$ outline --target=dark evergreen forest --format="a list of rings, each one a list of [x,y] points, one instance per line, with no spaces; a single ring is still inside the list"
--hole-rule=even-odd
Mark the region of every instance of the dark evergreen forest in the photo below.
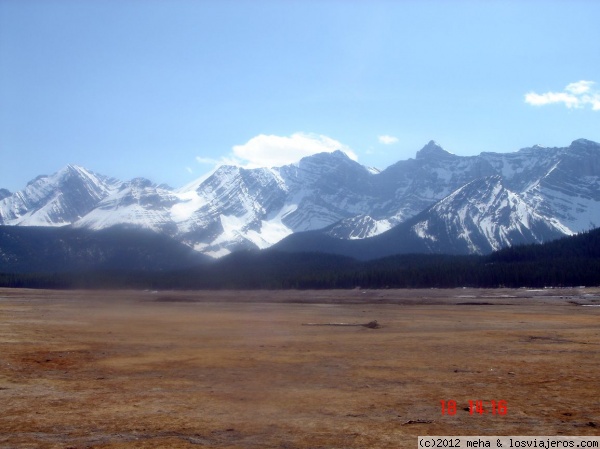
[[[600,285],[600,228],[591,231],[539,245],[514,246],[483,256],[461,256],[416,254],[393,256],[366,262],[360,262],[351,258],[319,253],[284,253],[271,250],[240,252],[232,254],[212,263],[175,271],[88,271],[52,273],[0,273],[0,287],[54,288],[78,288],[201,289],[303,289],[396,288],[513,287],[527,287],[594,286]]]

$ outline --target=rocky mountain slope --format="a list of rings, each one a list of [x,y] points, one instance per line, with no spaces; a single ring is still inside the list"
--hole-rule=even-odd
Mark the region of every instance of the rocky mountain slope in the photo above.
[[[376,259],[396,254],[419,253],[454,254],[485,254],[511,245],[549,241],[571,233],[554,218],[542,217],[516,194],[506,188],[500,175],[493,176],[477,179],[458,189],[426,210],[379,235],[361,239],[341,239],[336,236],[340,222],[325,229],[292,234],[274,245],[272,249],[288,252],[318,251],[347,256],[362,260]]]
[[[0,224],[5,225],[38,226],[63,226],[73,223],[97,207],[98,203],[112,192],[115,187],[119,185],[118,181],[92,172],[78,166],[68,165],[56,173],[50,176],[40,176],[29,182],[25,188],[17,192],[10,194],[0,201]]]
[[[232,166],[222,166],[198,181],[176,190],[140,178],[125,182],[101,176],[80,167],[68,166],[51,176],[36,178],[24,189],[0,199],[0,225],[61,226],[70,224],[78,228],[98,230],[121,224],[132,225],[166,234],[205,254],[218,257],[243,248],[266,248],[297,232],[321,230],[334,239],[359,240],[389,233],[396,235],[403,229],[414,238],[416,247],[435,252],[486,252],[516,243],[539,242],[600,226],[600,144],[581,139],[564,148],[530,147],[511,153],[482,153],[476,156],[464,157],[450,154],[433,141],[418,151],[415,158],[401,161],[379,172],[368,169],[349,158],[341,151],[313,155],[284,167],[249,169]]]

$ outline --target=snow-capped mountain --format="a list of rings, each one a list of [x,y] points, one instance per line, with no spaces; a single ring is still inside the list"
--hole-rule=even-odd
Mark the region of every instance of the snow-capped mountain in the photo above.
[[[341,151],[317,154],[283,167],[249,169],[233,166],[221,166],[205,177],[176,190],[141,179],[123,182],[98,175],[80,167],[68,166],[52,176],[36,178],[24,189],[0,199],[0,224],[60,226],[71,224],[76,227],[98,230],[121,224],[133,225],[167,234],[204,253],[217,257],[242,248],[267,248],[294,233],[324,229],[328,236],[340,239],[359,240],[391,232],[399,225],[409,223],[420,248],[434,250],[434,239],[452,241],[456,252],[486,252],[516,243],[536,242],[589,229],[600,225],[600,144],[581,139],[564,148],[530,147],[511,153],[488,153],[467,157],[452,155],[432,140],[418,152],[414,159],[400,161],[380,172],[360,165]]]
[[[190,188],[179,190],[177,195],[183,200],[171,209],[172,219],[177,222],[181,240],[203,252],[215,256],[223,255],[240,248],[267,248],[293,232],[318,229],[360,213],[373,199],[366,191],[373,175],[368,169],[353,161],[340,151],[324,153],[304,158],[296,164],[275,168],[247,169],[223,165],[201,183],[192,184]]]
[[[569,229],[563,225],[555,218],[540,215],[517,194],[506,188],[500,175],[495,175],[477,179],[458,189],[422,214],[410,228],[411,232],[427,243],[433,252],[443,252],[459,254],[487,253],[515,244],[540,243],[558,238],[571,233]]]
[[[540,243],[561,237],[570,232],[555,219],[541,216],[521,199],[519,195],[506,188],[500,175],[494,175],[469,182],[421,213],[380,234],[361,239],[343,240],[335,237],[341,222],[321,230],[294,234],[277,243],[273,248],[286,252],[318,251],[347,256],[362,260],[376,259],[396,254],[415,253],[460,254],[488,253],[503,247],[524,243]]]
[[[600,144],[581,139],[572,143],[566,151],[558,151],[558,156],[553,164],[546,164],[543,175],[529,180],[523,190],[523,199],[542,215],[555,218],[572,232],[579,232],[600,226]]]
[[[8,196],[0,201],[0,224],[7,225],[40,226],[61,226],[71,224],[93,210],[103,198],[120,183],[116,180],[96,174],[81,167],[69,165],[50,176],[39,176],[33,180],[22,190]]]
[[[172,207],[182,201],[174,193],[143,178],[136,178],[130,181],[114,185],[112,190],[101,200],[97,203],[93,210],[80,219],[74,222],[75,227],[97,230],[121,224],[125,224],[137,226],[172,236],[177,233],[177,226],[171,219],[171,212]]]

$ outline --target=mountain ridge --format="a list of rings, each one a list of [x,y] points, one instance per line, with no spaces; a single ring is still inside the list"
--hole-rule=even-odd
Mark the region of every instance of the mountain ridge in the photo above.
[[[139,178],[128,181],[119,181],[70,164],[52,175],[35,178],[23,189],[0,198],[0,224],[16,226],[38,225],[61,226],[98,230],[117,225],[135,226],[165,234],[207,255],[219,257],[241,249],[265,249],[299,232],[323,230],[341,241],[367,239],[389,232],[425,211],[430,211],[429,223],[414,224],[415,229],[401,228],[425,241],[424,251],[445,251],[467,243],[468,252],[481,253],[516,243],[533,243],[590,229],[600,224],[600,144],[584,139],[577,139],[568,147],[527,147],[512,153],[483,152],[475,156],[456,156],[432,140],[416,153],[415,158],[399,161],[378,173],[354,161],[341,151],[316,154],[282,167],[248,169],[235,166],[220,166],[205,176],[179,189],[174,189]],[[479,179],[495,180],[503,201],[490,202],[488,188],[471,188],[467,199],[462,188]],[[432,219],[437,222],[438,241],[445,239],[449,246],[445,249],[433,244],[427,229],[434,226]],[[477,243],[458,238],[467,234],[476,236]],[[480,217],[467,223],[466,217]],[[534,230],[527,226],[535,221]]]

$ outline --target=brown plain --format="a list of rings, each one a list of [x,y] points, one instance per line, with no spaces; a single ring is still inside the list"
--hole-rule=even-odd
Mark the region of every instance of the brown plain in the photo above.
[[[418,435],[600,435],[600,307],[583,307],[600,305],[600,289],[574,289],[516,290],[244,291],[171,292],[0,290],[0,448],[416,448]],[[375,319],[382,327],[306,326],[302,323],[366,323]],[[457,401],[456,414],[441,414],[441,401]],[[485,414],[468,411],[469,401],[484,401]],[[506,414],[493,413],[491,401],[506,401]]]

